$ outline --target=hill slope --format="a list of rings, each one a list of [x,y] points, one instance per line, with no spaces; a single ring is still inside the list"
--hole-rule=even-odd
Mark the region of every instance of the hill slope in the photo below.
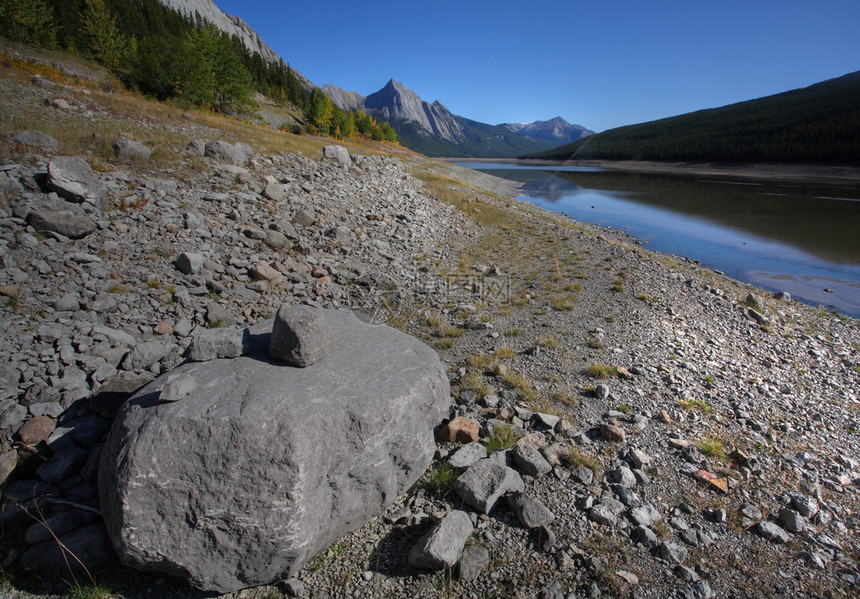
[[[527,158],[566,160],[571,159],[737,161],[804,162],[831,162],[860,163],[860,71],[801,89],[713,109],[704,110],[646,123],[616,128],[553,150],[530,154]]]

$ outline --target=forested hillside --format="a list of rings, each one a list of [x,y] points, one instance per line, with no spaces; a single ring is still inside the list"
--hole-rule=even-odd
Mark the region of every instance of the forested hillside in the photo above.
[[[646,123],[622,127],[603,132],[553,150],[530,154],[527,158],[563,160],[575,159],[705,161],[821,162],[855,164],[860,162],[860,71],[801,89],[714,109],[709,109]]]
[[[200,19],[189,19],[153,0],[0,0],[0,34],[24,43],[64,49],[92,58],[106,67],[126,87],[159,99],[191,104],[226,113],[240,113],[253,107],[253,91],[260,91],[277,102],[289,102],[303,111],[305,131],[336,137],[348,137],[357,131],[375,139],[396,140],[392,128],[365,115],[347,113],[337,108],[322,92],[305,90],[288,64],[267,62],[259,53],[248,50],[237,36],[230,36]]]

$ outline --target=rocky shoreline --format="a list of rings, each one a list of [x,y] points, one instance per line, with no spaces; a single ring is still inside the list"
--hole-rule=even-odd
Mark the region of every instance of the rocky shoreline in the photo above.
[[[171,167],[155,168],[120,142],[111,169],[64,175],[50,140],[3,130],[15,152],[0,169],[4,202],[0,216],[0,291],[4,298],[0,339],[0,467],[7,482],[3,510],[4,597],[63,596],[63,575],[34,575],[25,570],[65,571],[54,540],[16,508],[32,495],[65,543],[96,565],[95,576],[124,597],[201,597],[182,580],[119,568],[100,523],[96,475],[99,452],[119,403],[148,381],[181,363],[199,331],[255,324],[288,303],[353,310],[411,333],[436,349],[449,374],[455,404],[447,428],[439,430],[435,460],[427,473],[380,517],[332,545],[284,584],[241,591],[224,597],[515,597],[618,596],[669,597],[851,596],[860,582],[858,524],[860,482],[860,328],[857,321],[759,292],[679,258],[646,251],[625,234],[573,221],[510,199],[510,186],[491,177],[418,157],[365,156],[334,149],[311,158],[211,140],[194,122],[184,124],[188,145],[154,149],[172,154]],[[101,109],[96,99],[29,82],[20,91],[86,122]],[[504,475],[498,502],[469,486],[478,466]],[[442,547],[458,549],[453,562],[430,557],[430,531],[440,531]]]

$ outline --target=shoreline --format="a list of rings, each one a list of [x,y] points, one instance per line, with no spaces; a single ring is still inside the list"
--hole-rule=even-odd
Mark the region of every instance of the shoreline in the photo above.
[[[860,166],[820,164],[760,163],[706,162],[670,162],[627,160],[578,160],[556,161],[523,159],[461,158],[441,158],[447,162],[481,162],[541,166],[589,167],[623,171],[684,176],[699,176],[704,175],[726,177],[736,177],[753,180],[770,181],[788,181],[802,183],[816,183],[860,185]]]

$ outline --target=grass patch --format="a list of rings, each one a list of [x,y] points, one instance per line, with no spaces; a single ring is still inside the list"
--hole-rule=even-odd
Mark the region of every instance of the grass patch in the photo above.
[[[592,470],[598,479],[602,475],[603,467],[600,459],[592,455],[583,452],[573,443],[569,443],[559,455],[560,459],[571,469],[575,469],[581,466],[585,466]]]
[[[605,345],[603,341],[597,338],[589,338],[586,343],[589,348],[594,349],[601,351],[605,350]]]
[[[688,411],[696,410],[701,412],[704,414],[710,414],[714,412],[713,407],[703,400],[696,398],[684,398],[678,401],[679,406]]]
[[[612,377],[616,377],[618,374],[617,367],[598,362],[596,363],[592,363],[586,370],[586,374],[592,378],[605,379]]]
[[[496,360],[495,356],[486,354],[472,354],[467,359],[468,366],[480,369],[482,371],[490,369],[494,364]]]
[[[573,298],[569,297],[562,296],[560,297],[554,297],[549,301],[550,305],[554,310],[559,311],[572,311],[575,306],[575,302]]]
[[[554,401],[560,403],[569,407],[574,407],[579,404],[577,398],[568,392],[563,390],[559,390],[552,393],[551,398]]]
[[[489,388],[479,373],[473,372],[468,372],[465,377],[461,378],[458,384],[460,391],[469,390],[474,391],[477,395],[479,399],[488,394]]]
[[[511,370],[509,370],[504,379],[504,380],[522,395],[524,399],[530,402],[535,400],[537,393],[530,379],[524,375]]]
[[[98,584],[93,584],[85,585],[75,584],[70,586],[68,590],[69,594],[72,599],[110,599],[114,596],[109,588],[103,586]]]
[[[496,358],[499,360],[506,359],[510,359],[514,357],[515,353],[513,349],[509,346],[506,345],[499,348],[495,353]]]
[[[503,332],[504,336],[513,337],[518,337],[522,336],[522,330],[518,328],[513,328],[515,329],[510,329]]]
[[[500,425],[495,427],[486,441],[487,454],[491,454],[501,450],[512,449],[516,444],[517,438],[510,425]]]
[[[453,340],[449,338],[445,338],[438,340],[435,344],[437,348],[445,350],[453,348],[454,344]]]
[[[725,445],[722,440],[715,436],[711,436],[699,440],[696,442],[696,446],[700,452],[704,455],[718,459],[723,460],[727,458],[727,454]]]
[[[444,497],[454,492],[454,485],[461,472],[453,467],[447,462],[441,462],[437,464],[427,473],[426,478],[425,488],[438,494]]]
[[[545,337],[540,338],[537,342],[539,346],[550,349],[558,349],[559,345],[558,339],[554,336],[550,335]]]

